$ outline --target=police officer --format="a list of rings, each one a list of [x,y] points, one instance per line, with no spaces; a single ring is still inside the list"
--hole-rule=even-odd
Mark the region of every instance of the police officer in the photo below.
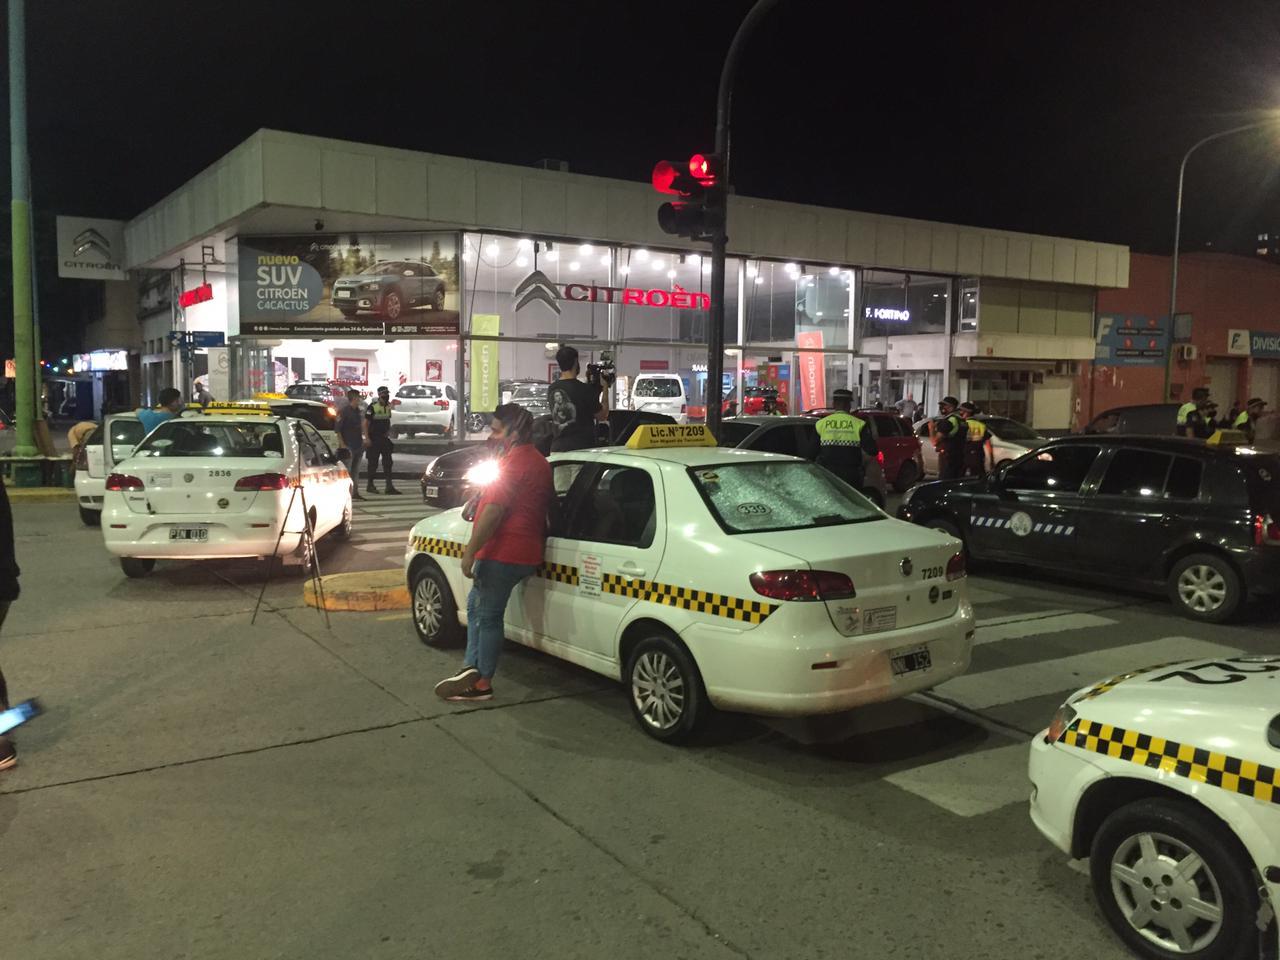
[[[365,426],[365,443],[369,453],[368,476],[366,491],[371,494],[375,494],[374,481],[380,460],[385,466],[386,494],[397,495],[401,493],[392,484],[392,453],[393,447],[390,435],[392,409],[388,387],[382,385],[377,392],[377,399],[370,404],[366,413]]]
[[[849,389],[838,389],[833,392],[832,405],[836,411],[819,420],[816,425],[820,445],[817,462],[856,489],[864,487],[863,455],[877,456],[878,448],[869,424],[851,413],[852,393]]]
[[[1209,403],[1209,389],[1202,387],[1193,388],[1191,400],[1181,405],[1177,411],[1176,422],[1176,433],[1181,436],[1192,437],[1197,435],[1197,419],[1201,419],[1201,412]]]
[[[986,475],[987,449],[989,442],[989,432],[985,423],[977,418],[979,410],[975,403],[967,401],[960,405],[958,413],[965,422],[966,436],[963,457],[963,472],[965,476],[981,477]]]
[[[1256,397],[1248,400],[1244,410],[1239,413],[1232,425],[1233,429],[1243,432],[1250,443],[1254,443],[1256,436],[1256,421],[1262,414],[1267,405],[1265,400]]]
[[[968,428],[958,411],[960,405],[958,399],[952,396],[947,396],[939,403],[940,415],[935,421],[935,445],[938,455],[939,479],[957,479],[961,477],[964,463],[965,446],[968,438]]]

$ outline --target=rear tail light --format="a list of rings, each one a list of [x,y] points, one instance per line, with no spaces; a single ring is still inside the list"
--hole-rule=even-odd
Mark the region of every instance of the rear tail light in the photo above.
[[[143,481],[138,477],[116,473],[112,473],[107,479],[105,489],[109,491],[121,492],[131,490],[143,490],[144,486]]]
[[[449,401],[446,399],[438,399],[433,403],[437,408],[448,409],[449,405]]]
[[[235,482],[234,489],[241,492],[282,490],[289,488],[289,478],[283,474],[275,473],[264,473],[242,477]]]
[[[1264,516],[1260,514],[1255,516],[1254,531],[1255,546],[1270,545],[1280,546],[1280,521],[1273,520],[1270,516]]]
[[[852,580],[844,574],[830,571],[794,570],[760,571],[751,575],[750,581],[753,588],[759,595],[778,600],[811,601],[846,599],[854,597],[856,593]]]
[[[877,451],[876,459],[879,464],[883,467],[885,463],[885,457],[883,451]]]
[[[961,552],[952,556],[947,565],[946,572],[946,581],[952,581],[966,577],[967,573],[965,555]]]
[[[683,415],[683,413],[687,413],[687,404],[683,403],[682,403],[680,409],[680,411]]]
[[[391,406],[397,406],[401,405],[401,400],[397,398],[398,399],[392,399],[390,403]]]

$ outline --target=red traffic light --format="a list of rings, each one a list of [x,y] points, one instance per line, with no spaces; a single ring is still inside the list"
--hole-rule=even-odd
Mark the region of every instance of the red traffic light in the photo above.
[[[718,171],[715,157],[701,154],[694,154],[689,161],[689,169],[692,176],[706,187],[712,184],[718,179]]]
[[[674,164],[667,160],[663,160],[656,163],[650,178],[654,189],[662,193],[678,195],[683,192],[677,188],[676,182],[680,178],[680,174]]]

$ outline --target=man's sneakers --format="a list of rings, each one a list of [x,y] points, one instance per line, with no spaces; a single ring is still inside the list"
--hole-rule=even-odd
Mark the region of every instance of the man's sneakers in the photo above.
[[[14,767],[17,763],[17,755],[16,750],[11,740],[7,737],[0,736],[0,771]]]
[[[493,693],[492,688],[480,689],[475,685],[481,679],[479,672],[476,668],[468,666],[463,668],[460,672],[439,682],[434,689],[435,693],[444,700],[453,702],[484,701],[492,699]]]

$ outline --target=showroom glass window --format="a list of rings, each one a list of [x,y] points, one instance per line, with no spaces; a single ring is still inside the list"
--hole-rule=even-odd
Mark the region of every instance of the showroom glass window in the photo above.
[[[947,332],[951,283],[948,278],[879,270],[862,271],[862,332],[864,337],[878,337],[921,334],[943,334]]]

